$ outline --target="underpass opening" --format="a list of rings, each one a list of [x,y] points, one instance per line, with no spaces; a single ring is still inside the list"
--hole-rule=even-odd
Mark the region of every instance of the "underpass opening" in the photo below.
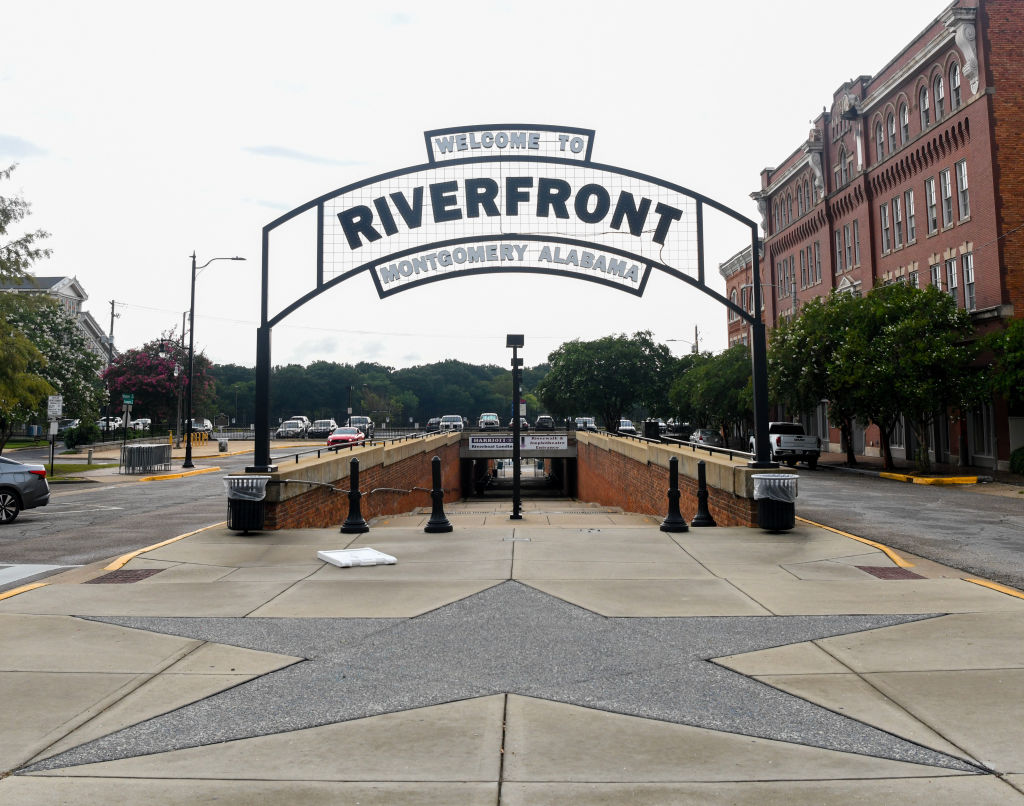
[[[270,456],[270,415],[271,333],[274,326],[324,292],[364,272],[369,273],[380,299],[442,280],[482,274],[521,273],[563,276],[599,284],[642,297],[653,269],[672,276],[727,307],[750,326],[755,418],[755,467],[770,467],[767,433],[768,414],[765,327],[762,321],[757,223],[707,197],[664,179],[592,161],[595,131],[564,126],[499,124],[467,126],[424,132],[428,162],[386,173],[334,190],[297,207],[264,227],[262,241],[261,314],[258,328],[255,403],[256,440],[253,472],[274,472]],[[705,284],[705,216],[717,213],[749,230],[753,260],[753,306],[749,312]],[[294,279],[302,274],[290,266],[289,287],[298,286],[300,295],[273,313],[269,309],[270,236],[279,228],[308,211],[316,216],[316,259],[307,269],[307,288]],[[472,469],[460,468],[460,479],[472,481]]]

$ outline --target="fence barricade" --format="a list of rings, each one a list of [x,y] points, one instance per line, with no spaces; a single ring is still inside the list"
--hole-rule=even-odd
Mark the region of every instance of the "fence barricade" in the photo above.
[[[121,463],[121,472],[127,474],[138,474],[150,472],[157,470],[169,470],[171,466],[171,444],[135,444],[122,446]]]

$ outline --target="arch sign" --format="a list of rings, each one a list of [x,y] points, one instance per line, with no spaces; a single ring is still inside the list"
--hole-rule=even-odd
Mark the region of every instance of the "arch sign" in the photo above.
[[[594,130],[543,125],[503,124],[466,126],[424,132],[428,162],[376,176],[333,191],[300,206],[263,227],[261,323],[257,335],[256,400],[256,450],[252,472],[273,471],[269,454],[270,332],[274,325],[326,290],[358,274],[368,272],[381,299],[430,283],[469,275],[521,272],[568,276],[642,297],[652,270],[660,270],[695,287],[732,310],[752,327],[758,466],[767,465],[767,416],[767,382],[760,294],[756,224],[735,211],[672,182],[593,161]],[[711,208],[750,228],[754,263],[753,315],[704,284],[704,208]],[[276,228],[312,210],[317,222],[316,264],[300,296],[272,315],[268,310],[269,236]]]

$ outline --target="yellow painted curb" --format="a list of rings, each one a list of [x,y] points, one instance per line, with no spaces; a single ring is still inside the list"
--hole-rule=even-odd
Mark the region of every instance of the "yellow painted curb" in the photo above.
[[[154,481],[158,481],[174,479],[220,471],[221,467],[211,467],[174,474],[163,475],[142,477],[138,480],[143,482]]]
[[[104,570],[118,570],[126,564],[132,559],[146,552],[162,547],[207,530],[221,526],[226,525],[226,521],[222,521],[175,537],[167,540],[123,555],[104,568]]]
[[[914,564],[902,558],[892,549],[880,543],[845,532],[828,526],[805,519],[800,517],[796,517],[797,520],[807,524],[819,527],[837,534],[871,546],[880,550],[888,556],[891,561],[899,567],[908,568],[914,567]]]
[[[943,485],[974,484],[978,484],[978,477],[945,477],[925,478],[902,474],[887,472],[880,472],[879,477],[887,479],[916,484],[945,486]]]
[[[964,581],[982,586],[1017,598],[1024,599],[1024,593],[1015,589],[985,580],[974,578],[963,578]]]
[[[0,594],[0,601],[34,589],[48,585],[50,583],[42,582],[38,582],[36,583],[32,583],[10,590]]]

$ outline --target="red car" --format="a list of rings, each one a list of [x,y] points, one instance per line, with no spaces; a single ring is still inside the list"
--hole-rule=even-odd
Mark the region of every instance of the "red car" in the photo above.
[[[365,436],[362,431],[354,427],[337,427],[330,435],[327,440],[327,448],[334,448],[352,444],[365,442]]]

